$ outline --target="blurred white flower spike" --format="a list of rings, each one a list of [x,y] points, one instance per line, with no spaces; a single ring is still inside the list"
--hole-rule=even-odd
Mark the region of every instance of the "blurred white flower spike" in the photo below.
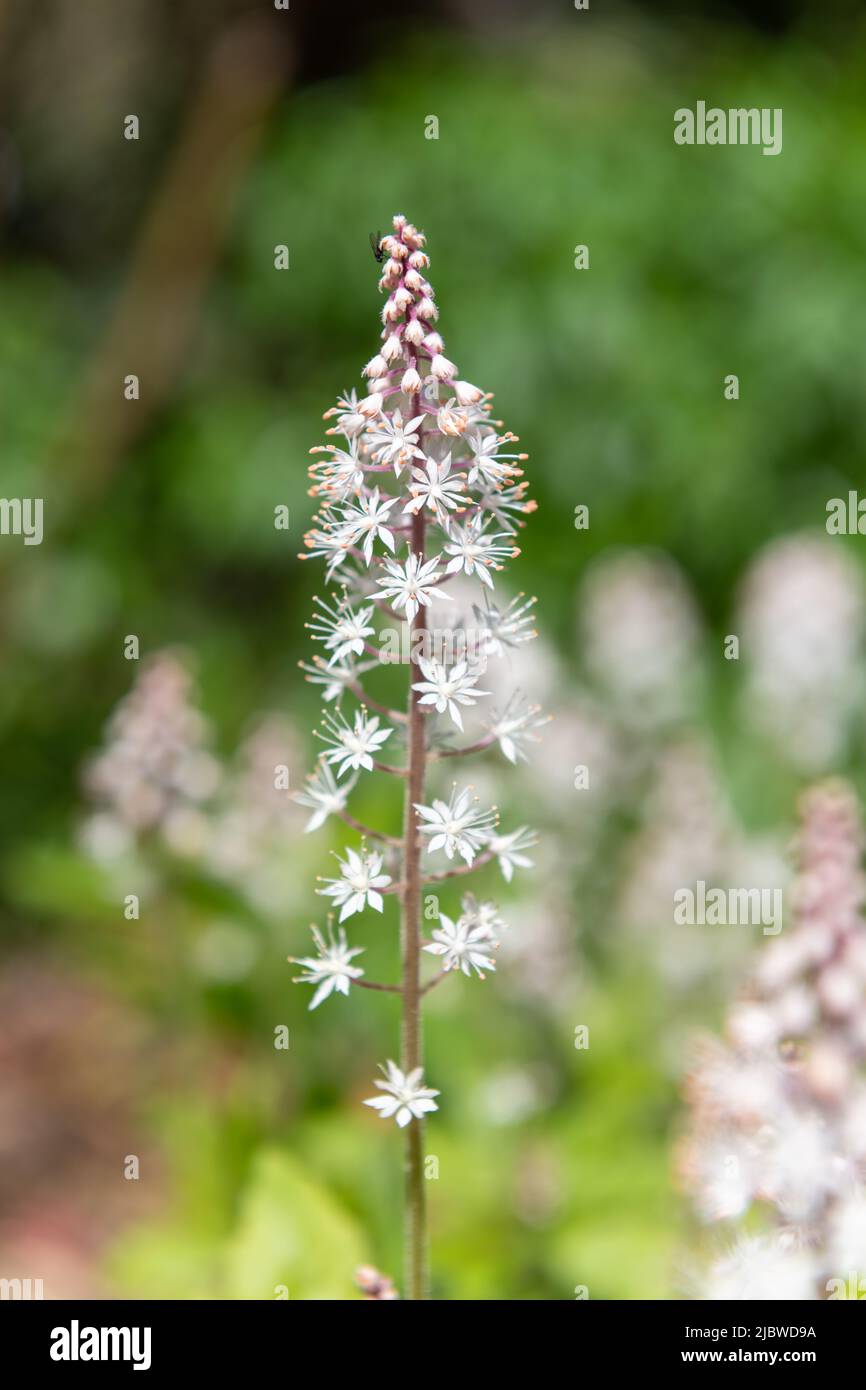
[[[374,241],[385,296],[379,345],[362,370],[369,394],[343,393],[325,416],[335,442],[315,447],[310,474],[318,509],[305,540],[304,557],[325,560],[325,581],[339,586],[330,602],[317,597],[310,632],[323,651],[302,668],[334,709],[323,715],[321,764],[295,799],[312,810],[308,832],[335,816],[359,834],[361,844],[338,855],[340,874],[319,890],[339,909],[340,920],[385,913],[385,898],[393,894],[400,903],[401,970],[399,984],[360,980],[361,987],[399,994],[402,1006],[401,1065],[389,1061],[380,1094],[366,1103],[407,1130],[405,1221],[405,1297],[427,1298],[426,1222],[421,1123],[439,1093],[422,1082],[422,1005],[429,988],[448,974],[481,975],[494,969],[495,930],[503,926],[495,904],[466,896],[456,921],[442,913],[426,947],[421,937],[421,895],[427,883],[440,884],[497,860],[505,879],[532,864],[524,852],[536,839],[525,827],[500,833],[497,809],[480,804],[471,787],[439,778],[441,760],[473,754],[501,755],[506,765],[524,758],[545,719],[522,695],[483,719],[488,681],[480,679],[488,661],[533,638],[532,599],[501,597],[499,577],[508,561],[520,553],[514,539],[532,512],[517,437],[492,418],[492,395],[461,377],[434,325],[439,318],[423,234],[398,215],[389,234]],[[403,786],[403,832],[400,837],[365,826],[348,811],[348,792],[368,774],[386,774]],[[336,939],[316,937],[319,959],[304,959],[303,982],[318,984],[313,1005],[360,977],[341,927]],[[366,684],[395,668],[385,653],[409,624],[406,684],[398,710]],[[424,983],[420,971],[423,950],[442,959],[439,971]],[[457,579],[462,587],[457,605],[447,587]],[[465,602],[466,583],[475,584],[477,602]],[[426,862],[441,852],[446,865],[432,868]],[[341,701],[352,697],[357,707],[343,714]],[[428,771],[439,783],[427,791]]]
[[[866,1273],[866,1076],[866,923],[862,914],[866,888],[862,864],[864,839],[857,799],[844,782],[825,782],[803,795],[797,847],[798,873],[791,895],[793,925],[764,949],[745,992],[728,1011],[725,1039],[705,1039],[687,1081],[691,1123],[679,1151],[679,1175],[705,1222],[744,1222],[740,1237],[699,1278],[700,1296],[707,1299],[823,1299],[839,1297],[851,1269]]]

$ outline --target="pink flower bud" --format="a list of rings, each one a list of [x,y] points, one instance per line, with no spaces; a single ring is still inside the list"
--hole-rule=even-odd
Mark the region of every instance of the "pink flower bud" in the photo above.
[[[434,302],[428,297],[424,297],[419,301],[416,312],[418,316],[427,321],[435,321],[438,317],[438,310]]]
[[[431,373],[439,380],[450,380],[455,374],[457,369],[455,364],[440,353],[433,355],[431,366]]]
[[[417,250],[412,252],[408,259],[409,266],[413,269],[420,270],[429,267],[430,261],[428,255],[421,251]]]
[[[382,377],[387,371],[387,364],[383,356],[377,354],[366,364],[362,371],[362,375],[366,377]]]
[[[381,411],[383,400],[381,392],[374,392],[363,400],[358,403],[358,411],[367,418],[372,418]]]
[[[777,1020],[770,1009],[760,1004],[742,1003],[730,1011],[727,1022],[728,1035],[735,1046],[750,1051],[768,1047],[777,1040],[778,1034]]]
[[[444,346],[443,340],[439,334],[435,332],[430,332],[424,339],[424,346],[429,354],[432,356],[436,354],[442,353]]]
[[[426,238],[423,233],[418,232],[416,228],[410,224],[406,224],[403,228],[402,236],[405,244],[413,250],[422,247],[425,243]]]
[[[425,332],[423,325],[416,319],[411,319],[404,329],[404,335],[407,341],[414,347],[419,347],[424,342]]]
[[[462,405],[469,405],[474,404],[481,400],[483,396],[483,392],[478,388],[469,382],[457,380],[453,386],[458,402]]]
[[[793,984],[787,988],[780,998],[776,1010],[779,1023],[779,1028],[781,1036],[794,1037],[805,1035],[814,1023],[817,1011],[813,995],[805,985]]]
[[[823,1007],[833,1016],[844,1016],[853,1012],[862,1004],[862,984],[853,973],[842,965],[835,965],[825,968],[821,973],[818,983],[818,994]]]
[[[402,354],[403,349],[399,333],[391,333],[385,341],[381,351],[381,355],[387,363],[391,363]]]
[[[815,1042],[805,1066],[806,1080],[812,1092],[825,1102],[838,1103],[845,1094],[850,1085],[850,1066],[844,1050],[829,1040],[822,1039]]]
[[[417,393],[421,387],[421,377],[413,365],[404,374],[401,381],[401,389],[404,393],[411,394]]]

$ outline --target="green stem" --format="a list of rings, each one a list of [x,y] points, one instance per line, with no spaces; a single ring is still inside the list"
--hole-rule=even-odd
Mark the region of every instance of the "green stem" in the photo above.
[[[426,608],[421,606],[413,622],[407,728],[407,771],[404,816],[403,884],[401,932],[403,1005],[401,1048],[401,1066],[405,1074],[422,1065],[422,1028],[420,972],[420,910],[421,906],[420,841],[414,804],[423,802],[426,758],[424,716],[419,694],[411,687],[420,676],[415,664],[415,654],[420,648],[413,638],[426,627]],[[404,1245],[405,1259],[405,1298],[422,1301],[428,1297],[426,1202],[423,1168],[423,1121],[414,1118],[406,1128]],[[423,559],[425,539],[425,520],[422,511],[413,519],[411,545],[419,560]]]

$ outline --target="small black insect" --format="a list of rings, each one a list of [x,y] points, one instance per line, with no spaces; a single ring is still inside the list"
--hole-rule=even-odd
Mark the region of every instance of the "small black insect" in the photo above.
[[[371,248],[376,261],[380,263],[385,259],[386,253],[381,249],[380,245],[381,237],[378,231],[375,234],[371,233],[369,237]]]

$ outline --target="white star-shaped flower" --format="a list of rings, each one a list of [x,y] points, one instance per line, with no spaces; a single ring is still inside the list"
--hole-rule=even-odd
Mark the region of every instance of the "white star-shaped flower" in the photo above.
[[[488,596],[484,594],[485,606],[484,610],[473,604],[473,612],[476,619],[483,627],[485,642],[484,649],[485,655],[502,655],[505,647],[514,648],[536,637],[538,633],[531,625],[534,620],[533,608],[537,601],[535,597],[528,599],[521,592],[502,609],[498,604],[489,602]]]
[[[524,748],[525,744],[539,741],[534,731],[549,722],[549,716],[541,715],[541,706],[527,703],[518,691],[509,700],[503,713],[494,717],[490,725],[490,733],[498,742],[503,755],[514,765],[519,761],[529,761]]]
[[[345,932],[340,928],[335,939],[329,926],[329,938],[326,942],[316,927],[311,927],[318,955],[314,957],[299,958],[289,957],[292,963],[302,966],[306,973],[294,978],[293,982],[317,984],[317,989],[309,1005],[310,1010],[314,1009],[334,991],[348,995],[351,981],[364,975],[363,970],[351,964],[352,959],[362,952],[364,948],[349,948]]]
[[[339,921],[343,922],[348,917],[363,910],[368,905],[379,913],[383,913],[383,899],[379,890],[391,884],[391,876],[381,873],[384,858],[380,852],[364,852],[360,854],[349,848],[345,860],[335,856],[340,867],[340,878],[323,880],[330,886],[317,890],[322,895],[331,897],[335,906],[341,907]]]
[[[497,487],[490,484],[484,484],[475,499],[481,511],[490,513],[500,526],[512,534],[525,523],[512,517],[511,513],[529,514],[536,509],[536,503],[526,498],[527,483],[525,481],[513,486],[505,487]]]
[[[363,540],[363,553],[367,565],[371,565],[374,541],[378,537],[393,554],[395,547],[393,534],[386,524],[389,512],[399,499],[395,497],[380,497],[378,488],[374,488],[370,494],[359,499],[357,507],[344,508],[341,535],[344,544],[352,546]]]
[[[356,445],[352,441],[349,452],[334,445],[316,446],[310,453],[328,453],[330,457],[312,465],[310,471],[322,492],[326,493],[331,501],[344,501],[351,495],[359,492],[364,482],[363,466],[356,452]]]
[[[393,463],[396,477],[399,477],[403,466],[413,458],[425,458],[424,452],[418,445],[418,430],[424,419],[423,413],[404,423],[399,409],[390,417],[384,414],[380,421],[369,429],[366,438],[371,450],[372,457],[379,463]]]
[[[448,436],[460,436],[468,426],[468,413],[458,408],[456,397],[452,397],[437,410],[436,425],[441,434]]]
[[[329,582],[336,569],[345,562],[347,555],[347,548],[337,528],[326,524],[312,527],[304,536],[304,544],[307,554],[301,557],[305,559],[320,558],[327,559],[326,578]]]
[[[389,1060],[383,1071],[386,1080],[375,1080],[374,1084],[386,1094],[365,1100],[365,1104],[377,1110],[382,1118],[395,1118],[399,1127],[405,1127],[413,1118],[420,1119],[426,1114],[439,1109],[434,1099],[440,1092],[423,1085],[423,1068],[419,1067],[405,1075],[393,1061]]]
[[[429,507],[440,524],[444,523],[449,512],[460,506],[464,485],[462,475],[451,476],[451,453],[439,462],[427,456],[424,467],[413,467],[410,485],[411,499],[404,508],[402,512],[416,514],[425,506]]]
[[[461,918],[487,938],[495,940],[500,932],[507,930],[507,923],[503,920],[495,903],[489,900],[478,901],[472,892],[467,892],[461,900]]]
[[[305,828],[305,833],[311,832],[319,828],[327,819],[329,815],[338,813],[345,807],[348,796],[357,779],[352,777],[344,786],[338,786],[330,767],[322,760],[313,773],[308,777],[305,789],[295,794],[293,798],[297,803],[313,808],[313,813]]]
[[[506,835],[490,837],[488,843],[489,848],[497,858],[503,876],[508,883],[512,880],[515,867],[526,868],[533,867],[533,861],[526,857],[524,851],[533,847],[537,842],[537,835],[525,827],[520,828]]]
[[[429,852],[442,848],[450,860],[456,852],[470,865],[478,851],[486,844],[496,823],[496,810],[481,811],[476,808],[470,788],[458,792],[455,785],[448,803],[436,798],[430,807],[415,803],[416,812],[427,823],[420,826],[420,834],[430,836]]]
[[[308,625],[314,640],[321,641],[330,653],[329,667],[342,662],[351,654],[361,656],[364,651],[366,638],[374,634],[376,628],[369,622],[375,607],[371,604],[355,612],[345,597],[332,607],[316,595],[314,602],[321,612]]]
[[[405,609],[406,620],[411,623],[421,606],[430,606],[431,592],[442,574],[436,567],[441,557],[435,557],[422,563],[416,554],[410,553],[404,565],[397,561],[385,561],[386,577],[377,580],[385,596],[389,598],[395,610]],[[450,595],[442,593],[441,597],[450,600]]]
[[[491,518],[484,520],[478,512],[464,527],[453,523],[449,532],[450,538],[443,550],[452,557],[446,565],[446,573],[464,572],[470,578],[474,573],[481,582],[491,589],[495,586],[489,569],[501,569],[504,561],[519,554],[508,533],[501,532],[488,535],[485,530]]]
[[[350,440],[365,429],[367,421],[364,415],[358,410],[358,400],[356,391],[352,389],[338,398],[337,404],[326,412],[324,418],[337,417],[337,423],[328,433],[341,433]]]
[[[365,709],[356,710],[353,725],[349,725],[343,716],[325,715],[323,722],[329,733],[320,736],[330,747],[324,756],[329,763],[337,765],[337,777],[342,777],[349,768],[356,771],[360,769],[372,770],[374,758],[378,753],[381,746],[393,733],[393,729],[379,729],[379,716],[368,716]]]
[[[426,680],[414,684],[413,689],[422,693],[420,705],[433,705],[439,713],[448,712],[455,725],[462,731],[463,725],[459,705],[472,707],[477,699],[490,693],[475,688],[479,675],[470,670],[465,660],[458,661],[450,670],[437,661],[419,658],[418,664]]]
[[[484,979],[484,970],[495,971],[495,962],[486,952],[493,944],[489,933],[485,928],[475,925],[463,915],[456,923],[440,911],[439,926],[432,931],[433,942],[422,948],[427,952],[443,957],[442,966],[445,971],[459,969],[469,977],[473,968],[480,979]]]
[[[323,687],[322,699],[327,703],[335,701],[339,704],[349,682],[354,681],[357,675],[356,669],[346,663],[328,667],[320,657],[314,657],[313,664],[300,662],[298,667],[305,672],[305,679],[311,683]]]
[[[500,445],[515,440],[515,436],[508,434],[499,437],[495,432],[482,434],[481,430],[466,431],[464,438],[472,453],[472,465],[466,482],[471,486],[478,481],[498,487],[515,476],[521,476],[522,470],[515,465],[526,458],[526,454],[504,453],[500,452]]]

